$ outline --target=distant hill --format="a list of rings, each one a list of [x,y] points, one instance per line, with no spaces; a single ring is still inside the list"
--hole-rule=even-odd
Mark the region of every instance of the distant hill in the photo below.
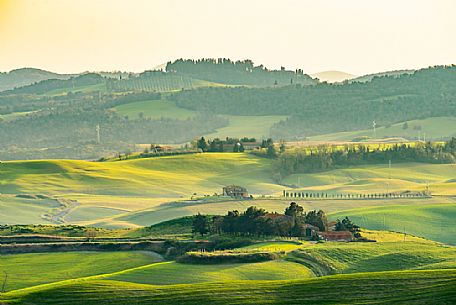
[[[16,88],[33,84],[44,80],[53,79],[58,79],[63,80],[68,79],[73,76],[76,76],[73,74],[59,74],[39,69],[31,68],[21,68],[4,73],[0,73],[0,91],[10,90]]]
[[[397,70],[395,71],[390,71],[371,74],[370,74],[358,77],[352,79],[348,82],[368,82],[372,80],[373,78],[378,77],[386,77],[384,76],[398,77],[405,74],[412,74],[417,70]]]
[[[316,74],[311,74],[312,77],[317,78],[321,81],[325,81],[329,83],[341,82],[346,80],[350,80],[358,77],[355,75],[340,71],[322,71],[324,72],[314,73]]]
[[[173,62],[168,62],[166,66],[166,72],[176,73],[186,75],[193,78],[221,84],[240,86],[269,87],[285,86],[298,84],[303,85],[312,85],[319,82],[303,72],[303,70],[298,69],[294,71],[287,70],[282,67],[281,70],[270,70],[262,65],[255,66],[252,60],[233,61],[229,59],[219,58],[221,59],[202,59],[198,60],[180,59]]]

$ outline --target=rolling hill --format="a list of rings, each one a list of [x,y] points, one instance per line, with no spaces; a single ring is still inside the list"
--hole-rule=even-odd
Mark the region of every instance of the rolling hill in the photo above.
[[[59,79],[64,80],[76,75],[68,74],[59,74],[39,69],[31,68],[21,68],[4,73],[0,73],[0,92],[3,91],[30,85],[36,83],[46,80],[51,79]]]
[[[0,164],[1,183],[0,188],[1,223],[49,223],[57,220],[72,223],[93,224],[104,227],[134,227],[140,225],[149,225],[178,217],[192,215],[197,213],[224,214],[229,210],[237,209],[242,210],[253,204],[271,211],[282,212],[290,202],[290,198],[264,198],[260,196],[281,196],[282,189],[290,189],[273,181],[272,160],[244,153],[205,153],[154,158],[106,162],[94,162],[71,160],[13,161]],[[390,171],[387,165],[361,166],[307,174],[297,174],[284,178],[282,184],[298,186],[301,191],[352,194],[393,191],[423,191],[428,184],[434,195],[455,195],[455,173],[453,164],[394,163]],[[335,212],[362,207],[401,204],[408,206],[429,204],[452,203],[450,198],[438,196],[430,199],[364,200],[299,200],[305,209],[323,209],[328,212]],[[237,184],[247,187],[248,191],[256,196],[255,201],[207,198],[203,196],[221,192],[221,188],[229,184]],[[23,194],[45,195],[44,199],[16,197]],[[199,200],[187,201],[193,196]]]

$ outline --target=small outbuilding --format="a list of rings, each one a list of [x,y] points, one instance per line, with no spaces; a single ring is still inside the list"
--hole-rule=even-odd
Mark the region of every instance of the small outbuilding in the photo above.
[[[229,185],[231,186],[227,186],[223,187],[223,196],[227,196],[235,198],[245,198],[249,197],[249,195],[246,188],[239,186],[233,185]]]
[[[320,240],[346,242],[353,241],[353,235],[351,232],[347,231],[328,231],[326,232],[318,232],[318,236]]]

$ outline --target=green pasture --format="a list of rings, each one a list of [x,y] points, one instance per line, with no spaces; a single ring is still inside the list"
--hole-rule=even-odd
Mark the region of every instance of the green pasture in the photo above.
[[[456,203],[447,203],[449,204],[431,205],[398,205],[371,207],[341,211],[330,215],[332,219],[341,218],[347,216],[360,226],[375,230],[388,230],[400,232],[404,232],[437,241],[456,245],[456,228],[455,224],[456,214]]]
[[[193,111],[178,107],[173,101],[159,100],[151,100],[149,101],[143,101],[130,103],[121,105],[114,108],[118,113],[124,116],[127,116],[132,119],[138,119],[142,112],[143,118],[151,118],[155,119],[162,118],[171,118],[176,119],[185,120],[189,118],[195,117],[197,113]]]
[[[342,302],[348,304],[451,304],[456,297],[456,270],[440,270],[438,271],[414,271],[367,273],[342,275],[300,280],[270,281],[237,281],[180,285],[161,286],[102,280],[78,280],[59,283],[8,293],[0,296],[0,300],[9,304],[38,304],[42,305],[59,304],[73,305],[80,304],[88,305],[117,304],[170,304],[170,302],[178,304],[209,304],[213,305],[240,304],[338,304]]]
[[[1,278],[4,277],[3,273],[6,272],[8,276],[6,287],[7,291],[48,283],[77,278],[115,272],[129,268],[133,268],[159,261],[160,257],[155,254],[144,252],[63,252],[59,253],[42,253],[26,254],[0,255],[0,271],[2,272]]]
[[[375,136],[372,129],[366,130],[343,132],[333,133],[310,137],[309,140],[320,141],[349,141],[361,137],[367,137],[376,139],[387,138],[393,138],[397,137],[409,139],[434,140],[456,136],[456,118],[452,117],[432,117],[424,119],[407,121],[408,128],[404,129],[404,122],[394,124],[388,127],[386,126],[376,128]]]
[[[296,263],[284,261],[270,261],[268,262],[241,264],[200,265],[194,264],[184,264],[173,262],[166,262],[135,268],[105,277],[106,279],[146,284],[161,285],[184,284],[219,281],[254,280],[273,280],[296,279],[308,278],[313,276],[312,272],[304,266]]]
[[[286,119],[286,116],[225,116],[229,121],[229,125],[225,127],[218,129],[216,132],[205,135],[208,139],[214,138],[218,138],[223,139],[227,137],[235,137],[239,138],[246,137],[253,137],[258,140],[270,138],[270,130],[272,125],[282,120]]]

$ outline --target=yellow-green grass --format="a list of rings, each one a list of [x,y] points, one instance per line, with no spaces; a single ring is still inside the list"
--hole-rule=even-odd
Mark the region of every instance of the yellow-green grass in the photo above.
[[[283,183],[296,185],[305,191],[322,191],[331,193],[370,194],[376,193],[399,192],[407,190],[416,191],[425,191],[428,184],[432,193],[438,195],[456,195],[456,164],[450,164],[403,163],[394,163],[394,159],[390,170],[387,164],[358,166],[341,169],[337,169],[318,173],[300,174],[294,174],[289,176],[284,179]]]
[[[100,83],[100,84],[81,86],[69,87],[56,89],[46,92],[45,95],[60,95],[65,94],[69,92],[80,92],[84,93],[98,91],[104,92],[106,91],[106,87],[105,83]]]
[[[0,122],[3,121],[9,122],[21,117],[26,116],[35,112],[37,111],[26,111],[24,112],[15,112],[8,114],[0,115]]]
[[[0,296],[0,300],[13,304],[33,304],[48,305],[62,304],[71,305],[82,304],[86,305],[121,304],[181,304],[185,305],[196,304],[222,305],[229,304],[348,304],[452,304],[456,298],[456,270],[439,270],[437,271],[416,271],[367,273],[331,276],[301,280],[271,281],[238,281],[181,285],[160,286],[101,280],[79,280],[42,286],[20,291],[11,292]]]
[[[366,136],[372,138],[396,137],[408,138],[408,139],[421,137],[422,141],[426,136],[426,139],[432,139],[436,140],[449,137],[456,136],[456,118],[452,117],[434,117],[421,120],[407,121],[408,126],[407,130],[403,128],[404,123],[400,123],[392,125],[389,127],[381,127],[377,128],[375,137],[372,129],[348,132],[342,132],[327,134],[311,137],[310,140],[319,141],[350,141],[356,138]],[[421,126],[421,130],[415,129],[419,126]]]
[[[37,285],[70,279],[115,272],[126,269],[150,264],[160,260],[158,255],[146,252],[63,252],[61,253],[45,253],[23,254],[0,255],[0,269],[3,279],[3,272],[7,272],[8,278],[5,289],[8,291]]]
[[[155,158],[130,160],[119,162],[96,162],[69,160],[13,161],[1,163],[0,174],[3,178],[0,182],[0,191],[4,193],[22,193],[45,194],[83,194],[106,195],[165,197],[171,198],[188,197],[193,193],[202,194],[212,194],[216,192],[221,192],[221,187],[227,184],[234,183],[246,186],[253,193],[271,193],[278,190],[280,186],[274,185],[271,176],[272,172],[270,160],[241,153],[208,153],[204,154],[183,155]]]
[[[41,216],[47,213],[52,209],[56,208],[60,205],[55,200],[47,199],[34,199],[32,200],[23,198],[19,198],[9,195],[4,195],[0,194],[0,224],[30,224],[35,223],[48,224],[49,222]]]
[[[224,214],[229,210],[245,210],[248,206],[255,205],[271,211],[282,212],[292,199],[262,199],[238,201],[194,202],[175,202],[189,198],[195,193],[199,196],[220,193],[223,186],[233,184],[245,186],[249,192],[256,195],[267,194],[281,195],[281,191],[287,188],[272,181],[273,172],[271,160],[243,153],[206,153],[201,154],[173,156],[112,162],[96,162],[69,160],[16,161],[0,163],[0,193],[5,194],[45,194],[58,198],[75,200],[79,203],[62,216],[64,220],[75,223],[100,225],[106,227],[117,227],[149,225],[181,216],[193,215],[199,212],[206,214]],[[311,192],[352,193],[384,193],[388,191],[423,191],[428,183],[433,194],[452,195],[456,194],[456,165],[409,163],[393,164],[391,173],[386,165],[363,166],[317,173],[294,175],[283,180],[287,184],[300,184],[302,190]],[[431,199],[371,200],[299,200],[306,210],[320,208],[328,212],[364,207],[396,204],[415,205],[451,202],[451,198]],[[4,214],[3,221],[8,217],[8,223],[37,223],[43,214],[53,208],[39,201],[15,199],[11,196],[1,195],[0,202],[5,208],[0,210]],[[22,215],[25,205],[30,207]],[[391,174],[392,179],[386,179]]]
[[[280,251],[289,252],[298,249],[302,247],[303,247],[303,243],[299,242],[276,241],[275,241],[271,241],[267,242],[264,242],[258,243],[240,248],[239,250],[249,250],[275,252],[282,252]]]
[[[270,137],[270,129],[272,125],[282,120],[286,119],[286,116],[225,116],[229,121],[229,125],[225,127],[219,129],[215,132],[206,135],[207,138],[219,138],[223,139],[227,137],[235,137],[239,138],[246,137],[253,137],[258,140],[265,139]]]
[[[456,245],[456,228],[455,224],[456,214],[456,204],[451,204],[429,205],[418,205],[414,206],[396,205],[373,207],[361,208],[343,211],[329,215],[332,219],[341,218],[347,216],[360,226],[375,230],[388,230],[401,232],[405,231],[411,234],[423,237],[440,242]]]
[[[207,265],[187,264],[183,264],[175,262],[164,262],[136,268],[124,271],[105,277],[106,279],[146,284],[160,285],[185,284],[205,282],[224,281],[226,282],[240,280],[270,280],[299,279],[312,277],[313,273],[306,267],[300,264],[284,261],[271,261],[258,263]]]
[[[171,118],[185,120],[196,116],[196,112],[175,106],[175,102],[171,101],[161,100],[149,100],[147,101],[143,101],[130,103],[121,105],[114,108],[118,113],[124,116],[127,116],[132,119],[138,119],[141,112],[145,118]]]
[[[426,240],[418,241],[417,240],[411,241],[413,237],[408,241],[365,243],[347,243],[329,242],[322,244],[317,244],[309,245],[289,254],[288,259],[298,262],[311,267],[316,274],[339,273],[376,272],[383,271],[425,269],[447,269],[456,268],[456,248],[435,243]]]

